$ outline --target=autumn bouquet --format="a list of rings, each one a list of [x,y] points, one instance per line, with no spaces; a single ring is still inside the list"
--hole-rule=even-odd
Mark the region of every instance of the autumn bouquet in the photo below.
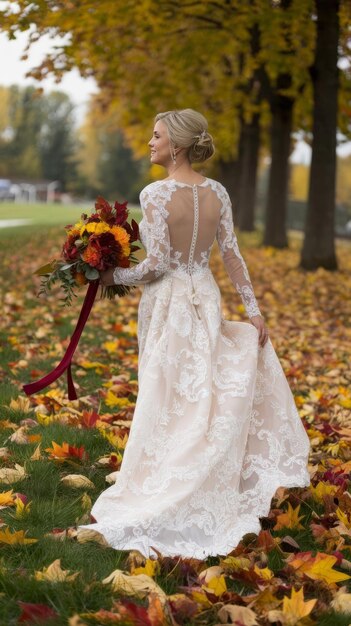
[[[138,224],[132,220],[130,225],[127,220],[128,216],[127,202],[120,204],[116,201],[113,207],[100,196],[95,204],[95,209],[89,217],[85,212],[81,216],[80,221],[73,225],[66,226],[67,236],[62,249],[61,258],[54,260],[38,269],[35,273],[41,275],[41,287],[38,295],[48,292],[54,283],[59,282],[63,288],[65,295],[63,299],[63,305],[70,305],[76,289],[79,285],[89,284],[77,323],[64,357],[55,369],[38,381],[23,385],[23,389],[27,395],[38,392],[58,378],[63,372],[67,370],[68,396],[71,401],[77,399],[76,393],[71,372],[71,361],[95,299],[99,285],[101,284],[101,296],[111,298],[124,295],[129,291],[130,287],[122,285],[103,286],[100,282],[99,272],[114,267],[128,267],[131,261],[136,261],[132,254],[140,247],[133,243],[139,238]]]
[[[52,261],[39,268],[35,273],[41,276],[41,284],[38,296],[47,293],[55,282],[60,282],[66,296],[61,300],[64,306],[71,305],[73,296],[76,297],[75,289],[80,286],[99,279],[99,270],[103,271],[113,267],[129,267],[131,261],[136,261],[132,253],[140,248],[133,243],[139,239],[138,224],[133,220],[128,224],[128,215],[127,202],[121,204],[116,201],[112,207],[104,198],[99,197],[95,204],[95,209],[89,217],[85,212],[81,216],[80,221],[72,225],[65,226],[67,237],[62,249],[61,258]],[[131,287],[122,285],[114,285],[105,287],[101,286],[101,297],[113,298],[127,294]]]

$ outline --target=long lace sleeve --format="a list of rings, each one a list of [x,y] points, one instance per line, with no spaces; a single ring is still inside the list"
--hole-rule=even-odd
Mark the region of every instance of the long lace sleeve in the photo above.
[[[114,284],[133,285],[148,283],[159,277],[166,272],[170,264],[170,243],[168,225],[166,219],[168,213],[166,209],[158,204],[156,205],[151,202],[149,195],[145,201],[142,192],[140,198],[141,207],[143,212],[143,220],[145,228],[147,256],[142,262],[130,268],[116,268],[113,273]]]
[[[221,185],[219,195],[222,202],[221,216],[216,235],[222,258],[229,276],[233,284],[240,296],[244,305],[249,318],[258,315],[262,315],[260,311],[255,297],[254,292],[246,264],[240,252],[236,236],[234,230],[231,202],[228,193],[225,188]]]

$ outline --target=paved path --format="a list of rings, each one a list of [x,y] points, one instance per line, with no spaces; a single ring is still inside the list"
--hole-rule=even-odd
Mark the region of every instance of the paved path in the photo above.
[[[24,225],[32,222],[32,219],[23,218],[21,219],[0,219],[0,228],[13,227]]]

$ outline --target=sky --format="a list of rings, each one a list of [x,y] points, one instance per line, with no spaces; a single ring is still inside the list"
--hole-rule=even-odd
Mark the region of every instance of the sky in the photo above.
[[[64,91],[68,94],[75,105],[76,114],[76,118],[79,123],[83,119],[86,106],[90,96],[98,90],[95,82],[92,78],[84,79],[80,76],[78,70],[73,70],[65,75],[60,83],[55,83],[54,78],[48,78],[42,81],[36,81],[32,78],[26,78],[25,74],[32,68],[41,62],[48,50],[52,49],[55,41],[47,36],[43,36],[39,41],[32,45],[27,60],[21,60],[27,41],[27,34],[19,32],[15,40],[10,41],[4,33],[0,33],[0,85],[7,86],[14,84],[23,86],[34,85],[37,87],[41,87],[46,91],[59,90]]]
[[[39,64],[45,55],[55,44],[55,40],[43,35],[40,40],[31,46],[27,60],[21,60],[27,40],[27,34],[19,32],[15,40],[9,40],[5,34],[0,33],[0,85],[7,86],[14,84],[22,86],[31,85],[40,86],[47,92],[58,89],[66,92],[74,103],[76,119],[78,124],[83,121],[84,115],[89,98],[92,94],[97,92],[96,82],[92,78],[83,79],[77,70],[73,70],[65,75],[60,83],[55,83],[54,78],[48,78],[43,81],[39,82],[31,78],[26,78],[25,74],[33,67]],[[310,164],[311,148],[303,141],[298,141],[294,151],[291,156],[291,161]],[[344,146],[338,148],[338,154],[343,155],[351,153],[351,141]]]

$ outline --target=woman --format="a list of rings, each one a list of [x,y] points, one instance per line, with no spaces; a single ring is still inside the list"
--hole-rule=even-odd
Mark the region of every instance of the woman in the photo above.
[[[134,267],[101,272],[102,284],[144,285],[138,311],[139,391],[129,438],[116,483],[100,494],[91,510],[96,523],[78,527],[100,532],[111,546],[119,550],[137,549],[146,556],[155,555],[154,547],[164,555],[201,558],[229,554],[246,532],[260,532],[259,518],[268,514],[272,497],[279,486],[307,486],[310,482],[307,466],[309,442],[296,408],[291,391],[271,342],[256,301],[248,272],[233,232],[232,209],[228,194],[221,184],[194,171],[191,164],[204,161],[215,152],[205,117],[191,109],[158,113],[150,142],[151,162],[166,167],[169,177],[146,186],[140,195],[143,218],[140,224],[141,238],[147,250],[147,258]],[[227,271],[246,308],[250,323],[224,320],[221,315],[220,291],[208,266],[210,250],[216,238]]]

